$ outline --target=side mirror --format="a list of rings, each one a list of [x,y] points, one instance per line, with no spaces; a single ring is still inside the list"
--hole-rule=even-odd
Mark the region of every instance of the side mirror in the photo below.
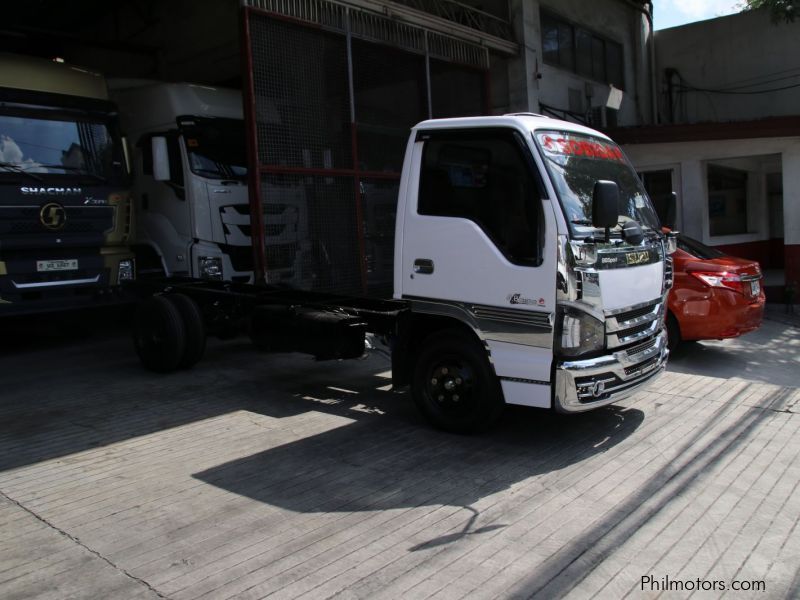
[[[121,139],[123,155],[126,169],[126,172],[129,176],[132,172],[132,168],[130,156],[130,152],[127,138],[124,135]]]
[[[153,168],[153,175],[155,180],[160,181],[169,181],[171,177],[168,151],[167,140],[164,136],[154,136],[151,141]]]
[[[675,191],[671,192],[667,201],[666,212],[664,226],[672,230],[674,230],[676,226],[677,214],[677,195]]]
[[[595,227],[608,229],[617,225],[619,214],[618,208],[620,195],[618,186],[616,182],[603,180],[598,180],[595,184],[593,192],[592,209],[592,223]]]

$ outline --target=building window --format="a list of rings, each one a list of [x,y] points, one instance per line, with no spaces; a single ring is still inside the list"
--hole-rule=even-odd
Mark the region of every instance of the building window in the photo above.
[[[624,89],[624,58],[622,45],[568,22],[547,12],[541,12],[543,54],[545,63],[566,69],[584,77],[611,84],[620,89]]]
[[[710,236],[717,236],[741,234],[748,232],[747,198],[748,180],[748,175],[747,171],[710,164],[707,168],[708,190],[708,208]]]

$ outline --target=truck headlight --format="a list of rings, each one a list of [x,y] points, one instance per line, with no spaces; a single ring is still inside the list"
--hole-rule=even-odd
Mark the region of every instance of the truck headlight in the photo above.
[[[586,313],[571,307],[560,307],[558,313],[558,322],[557,333],[555,342],[556,350],[560,355],[569,356],[576,356],[605,349],[605,323]]]
[[[129,281],[133,281],[135,278],[135,263],[134,259],[124,259],[119,262],[118,271],[118,284],[124,282]]]
[[[222,257],[214,257],[200,256],[198,260],[199,271],[201,278],[212,280],[223,280]]]

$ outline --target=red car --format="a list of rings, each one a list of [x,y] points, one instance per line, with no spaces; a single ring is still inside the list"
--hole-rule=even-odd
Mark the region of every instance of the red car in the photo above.
[[[678,234],[678,248],[673,255],[674,267],[674,285],[668,297],[667,329],[670,349],[676,348],[680,341],[732,338],[754,330],[761,325],[765,301],[759,262],[730,256],[689,237]]]

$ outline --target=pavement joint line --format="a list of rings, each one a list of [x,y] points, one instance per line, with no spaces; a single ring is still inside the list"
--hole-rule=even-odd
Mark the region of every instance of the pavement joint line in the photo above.
[[[123,575],[145,587],[159,597],[165,600],[171,599],[152,586],[146,581],[137,577],[121,567],[100,553],[83,543],[80,539],[57,527],[49,521],[0,490],[0,496],[19,508],[62,536],[68,539],[88,552],[104,562]]]

